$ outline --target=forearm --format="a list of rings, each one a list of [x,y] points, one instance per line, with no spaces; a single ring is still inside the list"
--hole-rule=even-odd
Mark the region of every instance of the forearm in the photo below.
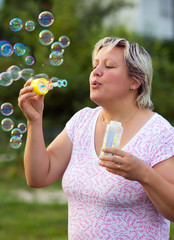
[[[46,150],[43,134],[42,127],[42,119],[39,120],[34,122],[29,122],[28,120],[28,127],[26,144],[24,156],[24,163],[25,173],[28,185],[32,187],[41,187],[43,186],[49,171],[49,158],[48,154]]]
[[[142,185],[148,196],[154,205],[160,213],[162,215],[166,218],[171,221],[174,221],[174,185],[166,180],[158,174],[159,173],[152,168],[149,168],[143,182],[141,182]]]

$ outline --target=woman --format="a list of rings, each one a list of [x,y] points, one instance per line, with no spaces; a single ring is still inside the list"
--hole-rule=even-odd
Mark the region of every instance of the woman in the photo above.
[[[169,226],[174,217],[174,131],[172,126],[161,116],[151,110],[153,105],[150,99],[152,72],[151,58],[145,49],[136,44],[132,44],[123,39],[109,37],[100,40],[96,45],[93,52],[93,69],[90,75],[90,99],[100,106],[93,109],[85,108],[75,114],[66,125],[66,127],[46,149],[42,130],[43,96],[35,96],[29,80],[20,92],[19,105],[28,120],[28,131],[24,159],[26,177],[29,187],[43,187],[51,184],[62,177],[63,188],[68,198],[69,218],[69,239],[97,240],[106,239],[144,239],[165,240],[169,238]],[[119,149],[107,148],[102,148],[103,152],[112,153],[113,156],[100,155],[106,124],[113,120],[121,122],[124,129]]]

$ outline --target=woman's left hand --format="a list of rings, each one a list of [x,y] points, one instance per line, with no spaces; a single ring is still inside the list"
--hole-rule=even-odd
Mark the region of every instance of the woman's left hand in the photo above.
[[[106,153],[110,153],[114,155],[113,156],[105,155],[100,155],[99,158],[99,165],[106,168],[106,170],[110,172],[121,176],[127,179],[137,181],[141,183],[144,182],[147,172],[150,167],[143,161],[131,154],[123,151],[119,149],[106,147],[101,149],[103,150],[102,151]]]

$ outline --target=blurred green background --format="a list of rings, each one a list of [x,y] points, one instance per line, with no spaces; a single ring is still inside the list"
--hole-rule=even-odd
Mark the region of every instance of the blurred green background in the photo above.
[[[101,38],[108,36],[126,37],[130,42],[137,42],[143,46],[151,55],[153,61],[154,73],[152,92],[152,100],[155,106],[154,110],[161,114],[174,126],[174,76],[174,40],[165,40],[148,36],[143,36],[128,29],[124,26],[118,24],[115,17],[113,24],[109,25],[105,24],[105,19],[113,13],[117,16],[121,9],[127,7],[131,8],[133,4],[128,4],[128,2],[123,0],[114,0],[108,1],[108,4],[104,4],[99,0],[88,1],[80,0],[68,0],[64,1],[60,0],[30,0],[26,1],[16,0],[3,0],[0,9],[0,40],[8,40],[12,45],[18,42],[24,43],[27,47],[27,54],[33,55],[37,61],[32,67],[37,75],[39,73],[44,73],[48,74],[50,78],[54,76],[68,80],[68,87],[64,88],[56,88],[48,93],[45,98],[44,121],[44,134],[47,145],[54,138],[73,114],[80,109],[86,106],[94,107],[96,105],[89,100],[89,84],[88,80],[90,72],[92,68],[91,61],[91,52],[96,42]],[[37,190],[31,189],[26,185],[23,168],[23,154],[26,136],[23,137],[23,142],[22,147],[16,150],[10,148],[9,144],[10,134],[0,129],[0,239],[5,240],[30,240],[43,239],[41,240],[67,239],[67,206],[66,201],[59,202],[54,199],[50,202],[44,202],[38,199]],[[53,25],[49,27],[57,41],[60,36],[65,35],[69,37],[71,42],[70,46],[65,49],[63,64],[58,67],[53,66],[49,64],[48,58],[50,51],[50,46],[44,46],[39,43],[38,38],[39,31],[45,29],[39,25],[37,20],[40,13],[46,10],[51,11],[55,19]],[[7,102],[11,102],[14,107],[14,113],[12,116],[16,126],[18,122],[26,122],[17,104],[18,95],[25,82],[22,78],[7,87],[0,86],[0,104]],[[12,65],[18,65],[21,69],[29,67],[25,65],[24,59],[26,55],[20,57],[13,54],[11,57],[4,57],[0,56],[0,73],[6,71],[6,69]],[[24,24],[29,20],[33,20],[36,25],[36,29],[32,32],[27,32],[24,27],[18,32],[14,32],[9,29],[9,21],[16,17],[21,18]],[[61,189],[61,181],[43,190],[49,194]],[[174,239],[174,226],[172,222],[170,239]],[[19,191],[25,193],[25,197],[20,197]],[[4,118],[1,113],[0,120]],[[41,195],[42,199],[46,198]]]

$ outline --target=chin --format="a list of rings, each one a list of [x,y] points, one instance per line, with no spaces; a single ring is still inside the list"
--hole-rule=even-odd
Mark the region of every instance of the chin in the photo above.
[[[98,105],[101,105],[102,103],[102,101],[100,97],[98,96],[99,97],[92,95],[94,94],[90,94],[90,98],[92,101]]]

